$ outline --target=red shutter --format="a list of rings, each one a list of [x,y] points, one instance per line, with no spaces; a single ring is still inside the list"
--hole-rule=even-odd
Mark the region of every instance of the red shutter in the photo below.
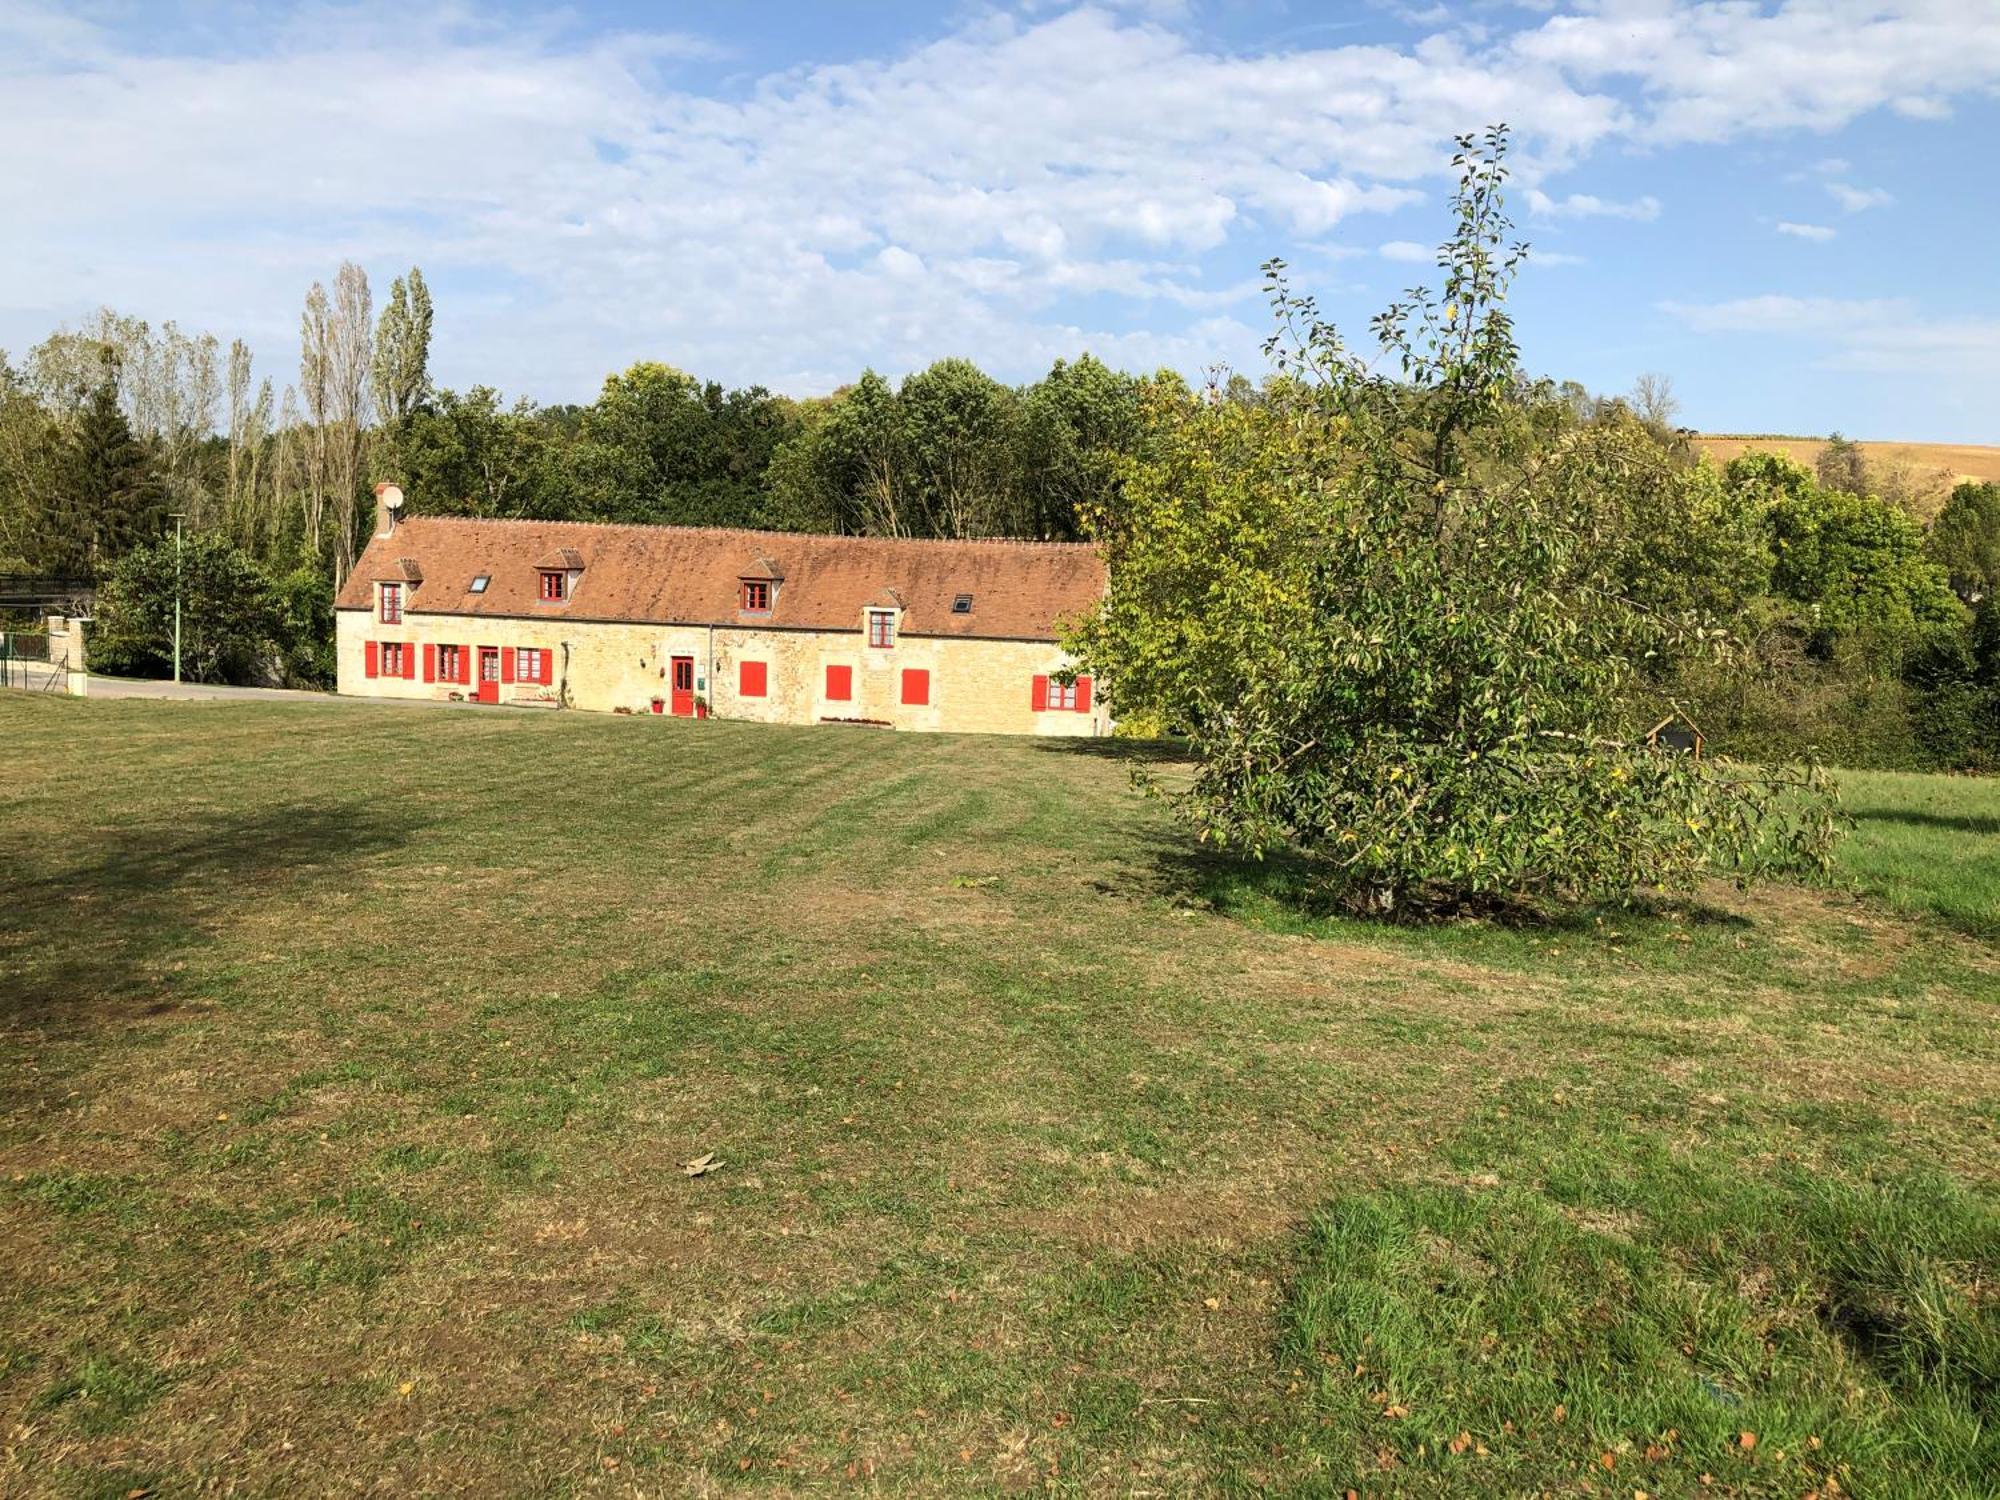
[[[515,680],[515,648],[503,648],[501,652],[501,681],[505,684],[512,684]]]
[[[907,706],[927,706],[929,672],[924,669],[905,669],[902,674],[902,703]]]
[[[767,663],[745,661],[740,663],[740,681],[739,692],[742,697],[763,697],[767,695]]]
[[[473,645],[464,645],[459,648],[458,667],[458,681],[460,685],[470,685],[472,681],[472,674],[476,649]]]
[[[1085,713],[1090,712],[1092,697],[1092,678],[1081,674],[1076,680],[1076,712]]]
[[[378,676],[379,647],[377,642],[370,640],[365,643],[365,677],[374,678]]]
[[[552,685],[553,679],[553,649],[549,648],[544,650],[540,660],[541,675],[539,680],[542,685]]]
[[[830,701],[850,701],[852,696],[852,668],[847,665],[828,665],[826,669],[826,683],[825,696]]]
[[[1038,712],[1046,710],[1048,706],[1049,679],[1047,675],[1037,675],[1032,678],[1031,699],[1031,709]]]
[[[417,654],[409,648],[411,643],[404,643],[401,650],[402,668],[402,677],[406,680],[414,680],[416,672]]]
[[[422,648],[423,657],[422,670],[423,682],[430,683],[436,681],[436,646],[432,643],[425,643]]]

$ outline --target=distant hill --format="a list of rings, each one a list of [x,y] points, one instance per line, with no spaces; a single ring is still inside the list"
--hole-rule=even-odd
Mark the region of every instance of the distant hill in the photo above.
[[[1863,441],[1859,442],[1875,488],[1887,497],[1906,500],[1912,510],[1925,520],[1932,518],[1957,483],[1966,479],[2000,482],[2000,446]],[[1778,435],[1702,434],[1695,439],[1698,449],[1722,464],[1748,450],[1783,453],[1811,469],[1826,439]]]

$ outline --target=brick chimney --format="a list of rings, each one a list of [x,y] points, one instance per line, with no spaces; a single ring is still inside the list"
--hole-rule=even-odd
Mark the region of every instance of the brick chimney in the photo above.
[[[394,483],[383,482],[376,485],[374,491],[376,499],[376,538],[386,538],[392,536],[400,519],[405,498],[400,487]]]

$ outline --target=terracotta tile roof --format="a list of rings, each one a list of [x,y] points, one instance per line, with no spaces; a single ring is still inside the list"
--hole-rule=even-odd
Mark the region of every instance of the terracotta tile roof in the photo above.
[[[1054,640],[1061,622],[1098,608],[1105,590],[1105,566],[1093,546],[1012,540],[924,541],[702,528],[411,516],[398,523],[392,537],[372,539],[337,600],[338,609],[370,609],[372,580],[383,578],[391,557],[420,566],[424,582],[405,602],[406,614],[531,617],[669,624],[759,625],[771,628],[859,630],[868,605],[900,598],[904,634]],[[583,571],[567,599],[556,603],[539,600],[538,563],[562,549],[577,554]],[[759,576],[780,579],[770,611],[749,615],[740,611],[740,579]],[[492,576],[487,590],[475,595],[467,586],[479,573]],[[970,613],[953,613],[953,599],[963,593],[973,597]]]
[[[366,575],[370,581],[384,582],[397,581],[420,583],[423,576],[417,560],[407,556],[390,557],[385,553],[377,555],[372,548],[364,554],[364,561],[372,558],[372,571]],[[360,563],[356,571],[360,573]]]
[[[541,570],[580,570],[586,565],[581,553],[573,547],[556,547],[537,560],[536,567]]]

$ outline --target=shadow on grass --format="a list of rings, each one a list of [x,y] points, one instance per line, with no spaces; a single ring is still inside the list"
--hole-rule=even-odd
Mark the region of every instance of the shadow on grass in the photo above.
[[[1910,809],[1877,809],[1851,812],[1851,816],[1858,822],[1896,823],[1921,828],[1932,828],[1978,835],[2000,835],[2000,817],[1971,814],[1939,814]]]
[[[340,802],[212,815],[161,826],[120,829],[82,849],[40,846],[30,855],[16,846],[4,861],[15,870],[38,867],[44,873],[0,888],[0,1023],[87,1022],[108,1012],[129,1014],[172,1009],[170,953],[201,940],[245,909],[283,899],[281,878],[298,869],[400,846],[415,832],[413,821],[368,802]],[[156,1003],[135,1008],[141,996]],[[65,860],[81,851],[84,863]]]
[[[1145,739],[1111,736],[1037,739],[1033,744],[1037,750],[1064,755],[1081,756],[1135,765],[1186,763],[1192,760],[1186,748],[1176,741],[1161,739]]]
[[[1259,859],[1170,837],[1152,841],[1150,877],[1140,883],[1149,893],[1179,903],[1205,906],[1224,916],[1281,931],[1327,935],[1338,929],[1353,936],[1494,930],[1540,936],[1592,936],[1611,924],[1669,920],[1700,928],[1743,930],[1753,925],[1746,917],[1697,900],[1638,897],[1628,904],[1603,902],[1569,905],[1511,902],[1447,913],[1367,914],[1348,909],[1329,895],[1310,858],[1285,852]]]

